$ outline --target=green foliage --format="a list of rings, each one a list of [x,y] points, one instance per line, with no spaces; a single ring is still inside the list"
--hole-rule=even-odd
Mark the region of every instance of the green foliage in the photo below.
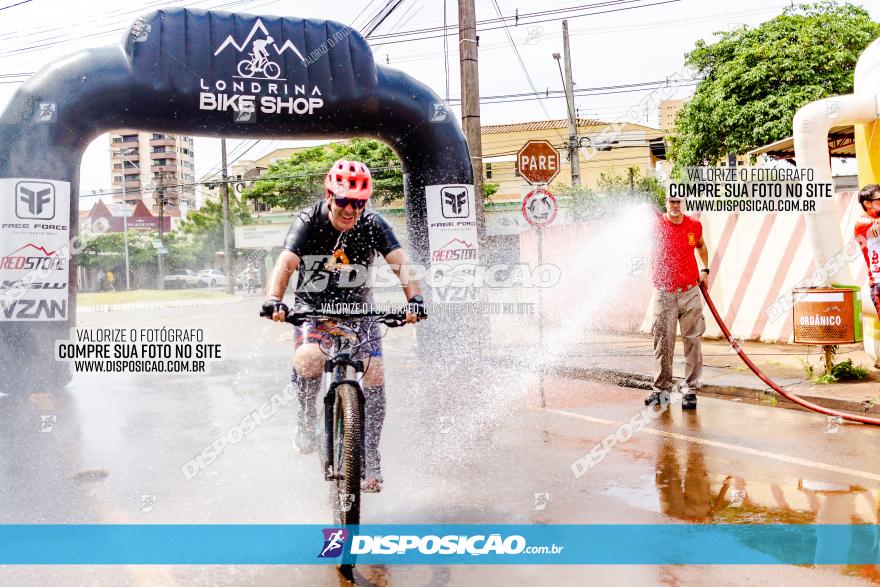
[[[258,200],[270,206],[291,210],[300,209],[322,197],[325,193],[323,184],[326,173],[334,162],[340,159],[361,161],[370,169],[374,187],[374,197],[381,205],[403,198],[403,176],[398,158],[392,149],[382,142],[371,139],[353,139],[349,141],[318,146],[293,153],[286,159],[272,163],[264,174],[266,178],[256,182],[242,194],[243,199]],[[483,183],[483,197],[489,197],[498,191],[499,184]]]
[[[243,198],[258,200],[272,207],[279,207],[290,210],[299,209],[322,197],[324,193],[323,180],[330,166],[338,159],[360,160],[370,168],[374,186],[374,195],[380,202],[388,202],[403,197],[403,178],[398,158],[388,146],[378,141],[369,139],[354,139],[344,143],[331,143],[296,152],[286,159],[271,164],[265,173],[266,179],[255,182],[252,187],[243,193]]]
[[[851,358],[847,360],[834,364],[830,373],[825,373],[817,377],[814,373],[814,367],[808,362],[804,360],[804,372],[807,378],[814,383],[819,384],[832,384],[840,381],[857,380],[863,380],[867,378],[869,374],[869,370],[863,366],[854,364]]]
[[[617,172],[612,169],[601,172],[596,190],[586,187],[563,186],[558,193],[568,199],[569,214],[576,221],[604,218],[623,202],[648,202],[662,209],[665,203],[665,190],[661,182],[654,177],[642,175],[641,169],[637,166],[632,166],[624,172]]]
[[[812,379],[813,382],[817,384],[832,384],[838,382],[838,379],[832,374],[826,373]]]
[[[807,379],[811,381],[814,379],[814,366],[807,360],[801,360],[805,377]]]
[[[125,260],[125,234],[121,232],[112,232],[85,238],[84,246],[77,256],[77,263],[84,267],[120,272],[124,270]],[[153,231],[130,230],[128,234],[129,248],[129,266],[134,270],[145,267],[153,269],[157,266],[157,250],[153,245],[153,241],[159,238],[158,233]],[[172,271],[196,266],[198,245],[185,235],[174,233],[164,234],[164,241],[168,252],[165,256],[167,270]]]
[[[83,238],[84,245],[77,256],[77,262],[80,266],[108,270],[116,270],[124,265],[125,259],[124,232],[112,232]],[[147,265],[156,263],[156,250],[152,244],[153,239],[158,238],[158,234],[154,232],[130,230],[128,234],[129,246],[129,262],[131,266]]]
[[[222,201],[218,198],[208,200],[200,210],[190,212],[186,220],[181,221],[175,239],[168,242],[169,253],[173,253],[178,245],[181,259],[188,254],[190,259],[189,263],[182,264],[178,267],[193,267],[211,264],[217,252],[223,250],[223,224]],[[230,223],[232,227],[253,223],[253,218],[243,198],[239,199],[230,193]]]
[[[484,198],[489,199],[496,193],[497,193],[501,185],[497,183],[488,183],[484,181],[482,185],[482,189]]]
[[[851,358],[834,365],[830,374],[839,380],[862,380],[868,377],[869,371],[868,369],[860,365],[854,365]]]
[[[677,116],[674,133],[670,136],[669,155],[677,167],[714,163],[731,153],[743,154],[749,150],[791,135],[794,114],[801,106],[824,97],[849,93],[853,91],[853,71],[859,55],[880,33],[880,24],[873,22],[865,8],[826,0],[820,3],[787,7],[782,14],[752,29],[746,27],[732,31],[716,32],[717,41],[710,44],[700,40],[686,58],[686,63],[701,80],[694,95]]]

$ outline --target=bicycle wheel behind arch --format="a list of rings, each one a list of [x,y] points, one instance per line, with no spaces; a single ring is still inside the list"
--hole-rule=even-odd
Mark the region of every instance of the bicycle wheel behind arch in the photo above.
[[[361,408],[357,389],[350,385],[340,385],[337,389],[337,407],[339,415],[337,422],[335,456],[336,460],[336,470],[339,476],[335,483],[335,505],[337,524],[360,524],[362,459],[362,430],[363,426]]]

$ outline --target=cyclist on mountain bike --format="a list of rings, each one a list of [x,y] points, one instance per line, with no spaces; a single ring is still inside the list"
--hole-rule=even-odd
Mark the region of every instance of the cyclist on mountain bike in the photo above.
[[[270,279],[263,311],[277,321],[283,321],[289,309],[282,300],[292,274],[300,268],[294,301],[316,308],[329,304],[365,305],[372,302],[372,290],[365,277],[378,252],[382,254],[400,280],[408,303],[406,316],[407,322],[413,323],[426,317],[420,282],[400,274],[409,262],[390,225],[381,216],[365,207],[373,191],[371,174],[365,164],[356,161],[338,160],[325,177],[325,198],[297,214],[285,240],[284,249],[277,260]],[[362,486],[364,492],[379,492],[382,484],[378,447],[385,411],[385,394],[380,335],[377,323],[362,322],[360,338],[368,342],[359,346],[355,358],[364,360],[366,370],[364,381],[366,431],[365,436],[366,483]],[[296,328],[292,383],[298,386],[299,410],[295,446],[300,453],[312,452],[316,446],[316,400],[325,357],[319,345],[326,335],[311,322]]]

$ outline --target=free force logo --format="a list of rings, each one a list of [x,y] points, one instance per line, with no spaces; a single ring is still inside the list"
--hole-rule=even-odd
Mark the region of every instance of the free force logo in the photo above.
[[[322,549],[317,558],[337,558],[343,554],[344,546],[349,537],[349,530],[342,528],[326,528],[322,530],[324,539]]]
[[[16,183],[15,190],[16,216],[21,219],[30,219],[47,220],[55,217],[55,188],[51,183],[35,182],[23,182]]]
[[[470,214],[470,204],[467,190],[465,186],[448,186],[441,189],[442,214],[446,218],[468,218]]]

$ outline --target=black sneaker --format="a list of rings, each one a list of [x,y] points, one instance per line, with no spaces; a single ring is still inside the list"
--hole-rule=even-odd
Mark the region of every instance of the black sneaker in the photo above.
[[[667,391],[655,391],[650,394],[644,401],[645,405],[650,405],[652,404],[661,405],[669,403],[670,399],[669,392]]]
[[[692,393],[688,393],[683,396],[682,403],[682,409],[688,409],[693,410],[697,408],[697,398],[696,394]]]

